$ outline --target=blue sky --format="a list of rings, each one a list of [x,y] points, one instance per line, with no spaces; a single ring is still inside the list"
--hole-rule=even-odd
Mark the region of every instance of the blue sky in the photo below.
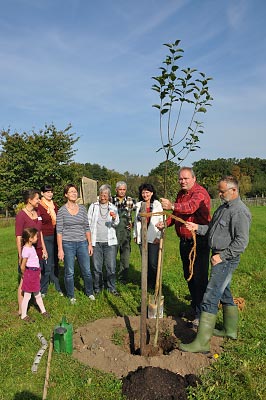
[[[63,129],[71,122],[74,131],[80,136],[74,161],[96,163],[121,172],[146,174],[164,160],[164,154],[155,152],[160,146],[158,111],[151,106],[158,101],[156,93],[150,89],[153,83],[151,77],[157,74],[167,51],[163,44],[181,40],[180,46],[184,49],[184,56],[181,62],[184,67],[196,68],[214,79],[210,84],[210,91],[214,99],[213,105],[203,117],[205,134],[201,137],[199,150],[191,154],[183,164],[189,165],[200,159],[257,157],[265,158],[266,144],[266,23],[266,2],[262,0],[96,0],[0,0],[0,128],[19,132],[42,129],[45,124],[54,123],[57,129]]]

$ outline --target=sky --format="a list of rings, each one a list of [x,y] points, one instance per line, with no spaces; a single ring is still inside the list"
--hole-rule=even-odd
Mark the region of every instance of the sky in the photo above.
[[[164,153],[155,151],[160,147],[159,112],[151,106],[159,101],[157,93],[151,89],[153,82],[152,77],[160,74],[159,68],[168,51],[164,44],[180,39],[180,46],[184,51],[180,66],[194,68],[213,78],[209,85],[209,90],[214,100],[207,113],[200,116],[204,126],[204,134],[200,136],[200,149],[190,154],[182,165],[191,166],[193,162],[203,159],[256,157],[265,158],[266,146],[266,2],[262,0],[129,0],[0,0],[0,129],[19,133],[39,130],[52,123],[60,130],[72,123],[72,129],[80,138],[75,147],[74,161],[81,163],[95,163],[122,173],[146,175],[166,159]]]

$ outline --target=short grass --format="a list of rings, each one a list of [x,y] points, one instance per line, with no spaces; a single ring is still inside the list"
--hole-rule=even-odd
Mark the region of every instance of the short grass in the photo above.
[[[54,328],[60,322],[63,315],[76,328],[96,319],[117,316],[138,314],[141,300],[140,279],[140,269],[141,261],[137,246],[132,242],[130,279],[131,283],[125,286],[117,285],[122,297],[118,298],[103,293],[95,302],[90,302],[83,293],[83,283],[77,271],[75,280],[77,304],[72,307],[66,299],[58,296],[53,287],[49,288],[48,295],[45,299],[46,308],[52,315],[51,320],[44,320],[34,307],[30,307],[29,314],[35,318],[35,324],[27,325],[21,322],[17,315],[16,293],[17,289],[16,257],[14,226],[1,226],[0,231],[1,254],[0,261],[0,356],[1,379],[0,386],[0,399],[12,400],[42,399],[48,350],[46,351],[35,374],[31,372],[31,366],[37,352],[41,346],[37,335],[40,331],[48,341]],[[250,238],[250,243],[233,278],[232,289],[234,296],[245,297],[246,307],[240,316],[238,341],[225,341],[223,353],[211,367],[202,373],[203,386],[194,389],[189,389],[188,399],[207,400],[254,400],[265,399],[266,387],[265,377],[266,363],[266,347],[265,343],[266,321],[265,285],[266,277],[265,260],[266,248],[266,207],[255,207],[251,209],[253,220]],[[121,390],[121,382],[113,376],[83,365],[69,355],[53,353],[51,364],[50,379],[47,400],[81,400],[86,399],[97,400],[122,399]],[[163,278],[165,302],[164,310],[167,315],[175,315],[189,307],[186,283],[183,278],[178,250],[178,242],[173,229],[168,229],[166,237]],[[120,335],[114,333],[114,341],[121,342]]]

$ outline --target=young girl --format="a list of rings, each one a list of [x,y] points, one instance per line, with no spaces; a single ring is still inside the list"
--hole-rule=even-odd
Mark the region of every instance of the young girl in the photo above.
[[[38,237],[38,230],[35,228],[25,228],[22,233],[22,238],[24,245],[22,251],[22,255],[21,270],[23,278],[22,289],[24,294],[21,306],[22,308],[21,319],[27,322],[34,322],[27,314],[27,310],[29,301],[33,292],[36,302],[39,307],[41,312],[44,317],[49,318],[50,316],[46,311],[43,302],[40,291],[40,275],[41,271],[38,257],[35,248],[33,244],[37,243]]]

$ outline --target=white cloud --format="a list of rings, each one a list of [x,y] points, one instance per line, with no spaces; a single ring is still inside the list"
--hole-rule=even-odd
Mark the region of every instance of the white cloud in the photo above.
[[[248,7],[246,0],[231,0],[228,5],[227,14],[229,25],[234,29],[238,29],[242,27],[245,19],[247,15],[247,11]]]

